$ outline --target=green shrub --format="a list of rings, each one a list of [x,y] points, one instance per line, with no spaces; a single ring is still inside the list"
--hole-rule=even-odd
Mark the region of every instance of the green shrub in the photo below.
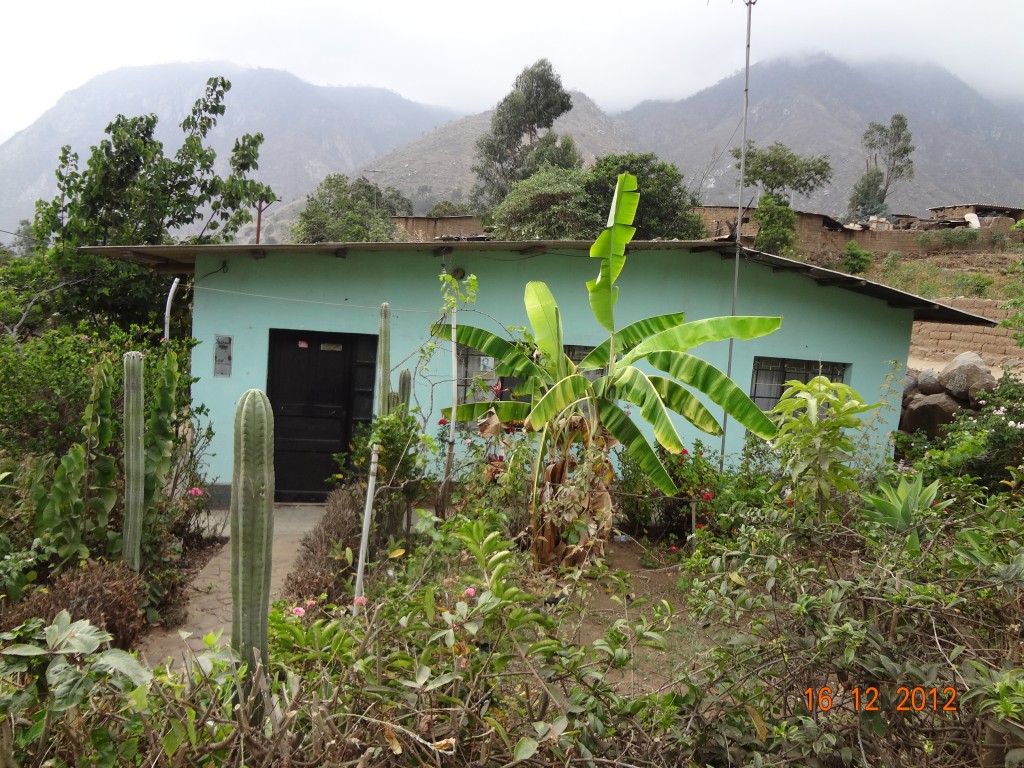
[[[785,201],[772,194],[763,194],[760,199],[757,207],[751,215],[759,224],[759,230],[755,242],[755,249],[774,254],[786,254],[794,247],[796,240],[796,231],[797,215]]]
[[[963,228],[953,229],[932,230],[924,233],[917,238],[917,242],[926,248],[937,247],[949,250],[975,243],[979,240],[979,230]]]
[[[90,561],[81,568],[62,573],[49,588],[38,588],[30,592],[23,601],[0,612],[0,630],[8,631],[33,618],[41,619],[49,625],[61,611],[67,611],[73,620],[83,620],[110,633],[114,646],[127,650],[134,648],[144,629],[144,618],[140,606],[144,598],[145,585],[141,577],[121,562],[104,562]]]
[[[888,271],[898,267],[902,259],[902,255],[900,251],[894,250],[887,253],[883,260],[883,266]]]
[[[994,280],[992,277],[979,273],[961,273],[956,275],[952,282],[953,288],[957,295],[962,295],[968,297],[984,297],[989,287],[993,284]]]
[[[873,254],[869,251],[862,249],[855,240],[849,240],[844,249],[844,254],[842,263],[845,270],[851,274],[856,274],[866,271],[871,265],[873,258]]]
[[[285,594],[298,601],[323,597],[330,604],[346,603],[352,591],[355,558],[359,551],[365,494],[360,486],[353,484],[335,489],[328,495],[323,515],[311,531],[306,533],[301,540],[295,566],[287,576],[284,587]],[[373,557],[376,548],[370,552]]]
[[[941,476],[970,476],[991,492],[997,491],[1010,476],[1008,468],[1024,464],[1024,384],[1008,375],[1003,377],[994,391],[979,394],[979,410],[967,408],[959,410],[951,423],[941,428],[939,437],[932,442],[924,438],[902,438],[898,444],[907,461],[914,463],[933,481]]]

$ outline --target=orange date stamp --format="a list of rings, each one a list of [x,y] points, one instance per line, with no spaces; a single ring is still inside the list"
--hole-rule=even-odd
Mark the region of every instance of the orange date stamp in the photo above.
[[[805,702],[809,711],[827,712],[834,708],[850,708],[859,712],[881,711],[881,705],[878,688],[874,686],[857,687],[835,690],[828,686],[810,687],[803,692]],[[951,686],[943,688],[914,686],[898,686],[892,703],[895,712],[958,712],[957,690]]]

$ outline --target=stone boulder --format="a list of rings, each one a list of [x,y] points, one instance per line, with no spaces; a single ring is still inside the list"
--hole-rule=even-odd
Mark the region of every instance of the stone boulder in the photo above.
[[[908,372],[904,382],[904,389],[902,399],[902,407],[906,407],[915,394],[919,392],[917,376],[917,372]]]
[[[934,438],[938,435],[939,427],[952,422],[954,415],[963,407],[963,403],[946,392],[927,395],[919,392],[911,400],[903,412],[900,426],[900,430],[908,433],[912,433],[919,430],[924,430],[930,438]]]
[[[920,393],[926,395],[932,395],[944,393],[946,389],[939,380],[938,374],[934,370],[929,368],[920,372],[917,377],[917,388]]]
[[[950,395],[958,399],[976,403],[978,393],[995,390],[997,382],[980,355],[974,352],[966,352],[959,355],[938,374],[938,381]]]

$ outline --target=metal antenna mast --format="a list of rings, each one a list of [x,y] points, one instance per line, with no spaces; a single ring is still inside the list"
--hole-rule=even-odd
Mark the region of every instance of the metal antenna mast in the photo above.
[[[745,164],[747,148],[747,135],[749,104],[749,86],[752,8],[758,0],[744,0],[747,10],[745,63],[745,74],[743,100],[742,135],[740,157],[740,169],[737,203],[737,219],[735,233],[734,277],[732,299],[732,315],[736,317],[738,296],[740,264],[742,253],[741,233],[744,207],[743,202],[745,179]],[[724,469],[728,420],[728,413],[723,413],[722,431],[720,455],[720,471]],[[731,379],[734,347],[734,338],[729,338],[726,375]]]

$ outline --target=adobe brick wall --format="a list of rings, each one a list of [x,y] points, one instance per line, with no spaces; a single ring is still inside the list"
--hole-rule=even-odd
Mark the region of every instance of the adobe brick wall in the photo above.
[[[484,230],[481,221],[476,217],[470,216],[427,217],[423,216],[392,216],[391,221],[407,233],[412,242],[429,242],[441,237],[467,237],[482,234]]]
[[[1009,328],[999,327],[992,328],[921,322],[914,322],[910,350],[911,357],[948,362],[962,352],[971,351],[979,353],[988,365],[996,369],[1006,366],[1017,368],[1024,364],[1024,349],[1016,344]],[[1003,302],[976,298],[938,299],[941,303],[1000,322],[1010,315],[1010,311],[1003,309]]]
[[[854,239],[860,247],[878,256],[884,256],[893,251],[909,257],[946,251],[941,246],[921,244],[918,239],[924,232],[920,230],[857,231],[853,230],[834,231],[825,228],[822,215],[797,211],[796,248],[811,259],[824,265],[838,263],[848,242]],[[1000,233],[1007,234],[1011,242],[1024,242],[1024,232],[1008,233],[1014,221],[1008,218],[986,219],[990,225],[979,230],[978,242],[957,246],[956,251],[968,253],[991,252],[994,247],[993,234]],[[736,208],[723,206],[705,206],[695,209],[710,237],[729,235],[729,226],[736,222]],[[752,243],[759,230],[759,223],[751,217],[743,226],[742,237]]]

